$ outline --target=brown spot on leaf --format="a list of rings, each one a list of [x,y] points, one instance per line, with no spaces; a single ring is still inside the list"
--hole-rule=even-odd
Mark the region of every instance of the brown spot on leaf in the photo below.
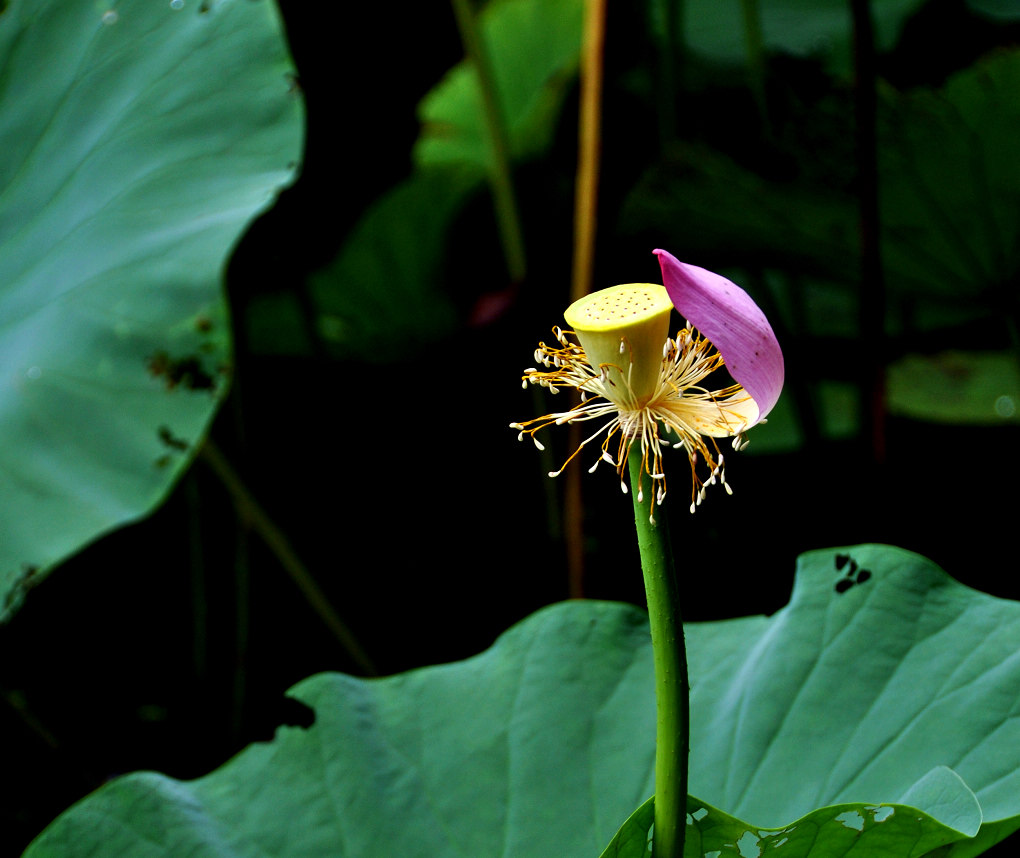
[[[180,438],[174,436],[169,427],[165,426],[161,426],[158,430],[158,436],[161,442],[168,447],[175,450],[183,451],[187,450],[189,446],[188,442]]]
[[[202,390],[215,391],[217,381],[205,368],[199,355],[188,355],[178,358],[172,358],[167,352],[161,351],[148,358],[147,367],[151,375],[164,380],[167,390],[173,390],[180,386],[190,390]]]

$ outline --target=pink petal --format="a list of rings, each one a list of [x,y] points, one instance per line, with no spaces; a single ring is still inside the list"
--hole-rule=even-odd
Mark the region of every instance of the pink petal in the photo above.
[[[731,375],[755,401],[759,409],[758,422],[769,413],[778,399],[784,382],[784,359],[778,342],[766,317],[745,291],[724,277],[699,267],[681,262],[664,250],[657,249],[664,285],[676,309],[715,346],[722,355]]]

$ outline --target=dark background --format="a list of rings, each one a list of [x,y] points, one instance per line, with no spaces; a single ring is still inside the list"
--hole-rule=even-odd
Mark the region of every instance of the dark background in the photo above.
[[[572,199],[549,190],[572,185],[577,94],[571,93],[551,156],[516,171],[533,275],[503,315],[484,327],[470,326],[396,364],[337,361],[318,354],[285,357],[255,354],[238,328],[235,385],[213,428],[212,437],[312,571],[383,674],[473,655],[530,611],[568,595],[562,540],[546,526],[544,471],[531,444],[520,445],[506,423],[533,416],[533,400],[520,390],[519,374],[568,301]],[[270,739],[276,726],[308,717],[283,696],[288,686],[319,670],[362,671],[318,620],[262,542],[240,525],[228,492],[200,458],[153,517],[99,540],[37,587],[13,622],[0,629],[0,713],[5,782],[15,788],[0,810],[2,840],[14,855],[59,812],[115,774],[143,768],[191,779],[212,770],[250,742]],[[1020,597],[1010,545],[1016,523],[1016,427],[964,428],[888,418],[882,462],[867,437],[814,442],[793,454],[755,456],[752,450],[728,460],[734,497],[714,492],[693,518],[677,503],[672,523],[689,621],[773,612],[788,601],[797,554],[812,548],[874,541],[891,543],[925,554],[964,583],[1003,597]],[[231,262],[228,287],[235,319],[254,296],[282,288],[300,289],[307,275],[328,263],[369,202],[410,173],[416,103],[463,54],[448,4],[410,3],[397,14],[382,4],[284,4],[282,8],[307,105],[308,133],[304,175],[252,229]],[[610,86],[606,96],[602,217],[596,285],[658,278],[651,249],[613,239],[611,214],[642,169],[644,106]],[[880,68],[896,85],[936,84],[995,45],[1015,43],[1016,29],[989,26],[965,14],[962,3],[932,2]],[[587,596],[641,602],[643,598],[627,499],[607,473],[585,478]],[[457,223],[459,252],[451,281],[465,320],[499,249],[484,198]],[[639,59],[639,28],[621,5],[612,3],[607,81]],[[790,390],[804,384],[818,353],[798,341],[784,341]],[[733,101],[718,102],[719,124],[733,123]],[[549,437],[555,458],[566,457],[565,439]]]

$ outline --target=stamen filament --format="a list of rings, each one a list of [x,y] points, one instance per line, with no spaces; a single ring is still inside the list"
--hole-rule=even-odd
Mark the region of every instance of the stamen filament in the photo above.
[[[527,369],[521,382],[540,385],[556,395],[563,388],[573,388],[581,392],[581,402],[568,410],[510,425],[519,431],[518,440],[528,434],[539,449],[544,449],[535,434],[548,426],[591,421],[606,421],[583,440],[552,476],[559,475],[584,447],[601,437],[600,455],[588,472],[593,473],[602,460],[616,468],[624,492],[628,491],[623,476],[633,444],[639,444],[642,473],[658,484],[654,494],[656,506],[662,503],[668,491],[661,450],[669,446],[686,451],[691,471],[691,512],[704,500],[706,487],[721,483],[728,493],[732,492],[724,477],[724,460],[715,438],[733,436],[732,448],[739,451],[746,446],[747,404],[751,398],[735,383],[713,392],[701,384],[707,376],[724,365],[721,355],[688,325],[663,344],[658,379],[651,396],[637,397],[632,386],[635,370],[632,347],[626,335],[619,339],[619,353],[632,356],[625,367],[603,362],[594,369],[573,332],[552,328],[559,348],[541,343],[535,353],[536,363],[552,370]],[[700,477],[702,461],[708,476]]]

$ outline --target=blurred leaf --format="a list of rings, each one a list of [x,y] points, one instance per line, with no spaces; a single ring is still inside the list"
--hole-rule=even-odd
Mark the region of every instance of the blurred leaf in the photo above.
[[[56,0],[13,0],[0,21],[0,394],[0,614],[5,616],[46,570],[107,530],[148,513],[163,497],[192,456],[230,381],[230,335],[220,281],[225,259],[247,224],[294,175],[301,148],[302,106],[291,85],[293,74],[274,5],[227,0],[183,5],[126,0],[107,6]]]
[[[378,200],[363,216],[332,265],[312,276],[311,291],[320,315],[320,336],[340,353],[383,363],[405,356],[421,344],[438,339],[452,330],[457,320],[455,307],[442,286],[450,224],[470,194],[480,186],[482,177],[473,169],[434,168],[417,172]]]
[[[480,13],[480,28],[488,53],[513,158],[517,161],[543,152],[550,143],[564,95],[575,78],[581,47],[583,0],[491,0]],[[477,74],[467,62],[460,62],[421,102],[418,113],[423,127],[413,154],[418,165],[470,163],[488,171],[491,159]]]
[[[252,296],[245,302],[245,320],[246,346],[253,354],[286,356],[299,355],[308,356],[314,353],[310,335],[310,324],[298,296],[291,292],[273,292]]]
[[[910,355],[889,366],[887,380],[889,409],[893,413],[918,419],[957,424],[990,425],[1020,422],[1020,371],[1015,354],[1007,352],[970,352],[954,350],[930,356]]]
[[[253,745],[215,772],[187,784],[151,773],[115,779],[57,819],[26,852],[26,858],[202,854],[377,858],[381,851],[410,858],[504,855],[520,858],[587,858],[598,853],[652,790],[654,759],[653,669],[646,615],[633,606],[579,600],[545,608],[505,633],[490,650],[470,660],[373,681],[326,673],[301,682],[291,693],[316,711],[310,729],[283,727],[271,743]],[[692,685],[691,826],[695,854],[748,856],[787,845],[792,856],[906,858],[955,842],[946,855],[968,858],[1020,827],[1020,728],[1015,690],[1020,682],[1020,604],[971,591],[917,555],[887,546],[866,545],[802,555],[791,603],[775,615],[687,625]],[[617,856],[639,855],[648,820],[646,806],[618,838]]]
[[[967,6],[975,12],[991,19],[1001,21],[1013,21],[1020,20],[1020,0],[965,0]]]
[[[672,243],[681,257],[694,261],[700,257],[724,259],[732,266],[776,267],[843,281],[855,279],[857,216],[853,199],[835,189],[764,179],[726,156],[703,145],[679,143],[672,147],[664,160],[645,174],[630,195],[620,217],[628,233],[657,233],[668,244],[672,235],[677,237]]]
[[[953,77],[942,91],[886,92],[882,101],[880,150],[882,239],[890,309],[888,324],[892,332],[901,333],[1015,310],[1017,273],[1020,267],[1020,158],[1016,158],[1016,128],[1020,127],[1020,51],[1009,50]],[[859,278],[857,204],[848,194],[816,180],[783,182],[761,177],[727,157],[702,146],[686,144],[673,149],[666,159],[647,173],[633,191],[622,214],[624,229],[634,234],[653,233],[655,242],[671,244],[686,259],[753,269],[769,268],[797,274],[801,295],[786,296],[793,329],[815,336],[827,336],[838,320],[856,325],[853,291],[841,295],[819,281],[855,286]],[[812,310],[833,304],[833,298],[851,312],[833,314]]]
[[[941,92],[921,90],[903,95],[886,93],[881,145],[883,242],[885,263],[892,287],[928,293],[989,300],[995,304],[1005,299],[1015,301],[1016,278],[1020,268],[1020,160],[1017,156],[1017,130],[1020,126],[1020,49],[998,54],[952,77]]]
[[[818,429],[822,438],[828,440],[844,440],[858,437],[860,432],[860,417],[859,388],[852,382],[822,379],[811,382],[812,403],[818,422]],[[770,412],[766,423],[756,426],[748,436],[750,444],[745,453],[751,455],[795,452],[802,449],[806,440],[791,397],[789,393],[781,397],[775,408]]]
[[[335,261],[312,277],[311,289],[320,317],[320,335],[341,354],[376,361],[394,360],[451,332],[457,320],[455,308],[442,283],[451,225],[471,193],[484,183],[491,157],[477,76],[467,62],[460,62],[419,104],[419,115],[423,125],[413,154],[418,167],[412,176],[371,205],[345,243]],[[538,155],[549,147],[566,90],[573,83],[579,58],[583,0],[493,0],[480,12],[480,27],[488,50],[514,160]]]
[[[852,36],[851,16],[849,6],[825,0],[758,0],[763,38],[766,50],[800,56],[824,56],[831,71],[847,76],[851,71]],[[746,58],[742,4],[740,0],[683,0],[684,34],[687,44],[695,53],[714,61],[734,65],[744,65]],[[876,46],[882,52],[894,46],[907,19],[924,5],[924,0],[871,0],[871,9],[874,22]]]

